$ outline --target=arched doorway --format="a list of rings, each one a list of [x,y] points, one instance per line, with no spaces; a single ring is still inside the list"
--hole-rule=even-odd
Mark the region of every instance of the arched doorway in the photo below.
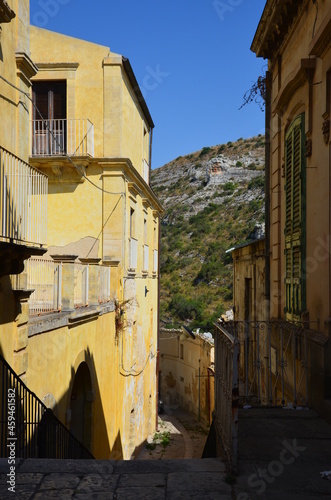
[[[88,366],[84,361],[79,366],[76,373],[71,394],[71,399],[70,404],[71,414],[70,431],[87,449],[91,450],[92,422],[92,403],[93,399],[92,394],[92,388],[90,372]]]

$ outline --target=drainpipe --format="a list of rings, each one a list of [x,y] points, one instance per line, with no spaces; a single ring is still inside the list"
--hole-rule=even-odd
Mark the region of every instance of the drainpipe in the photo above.
[[[199,385],[198,394],[198,421],[200,421],[200,404],[201,406],[200,401],[200,361],[201,361],[199,358],[199,375],[198,373],[199,382],[198,387]]]
[[[208,407],[208,423],[210,426],[210,405],[211,407],[210,398],[210,373],[208,369],[207,370],[207,393],[208,401],[207,399]]]
[[[157,289],[157,347],[156,370],[156,429],[158,432],[158,412],[159,390],[159,354],[160,356],[159,350],[160,328],[159,322],[160,300],[160,249],[161,237],[160,216],[158,216],[158,254]]]
[[[268,70],[266,73],[266,101],[265,124],[265,303],[266,307],[265,311],[266,317],[262,319],[270,319],[270,148],[271,126],[271,75]]]
[[[152,160],[152,150],[153,132],[153,128],[151,128],[150,133],[149,153],[149,184],[150,182],[151,178],[151,174],[152,166],[151,168]]]

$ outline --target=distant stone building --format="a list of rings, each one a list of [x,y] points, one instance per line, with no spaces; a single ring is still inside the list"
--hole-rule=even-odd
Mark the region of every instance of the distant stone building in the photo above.
[[[244,245],[239,246],[232,250],[233,266],[233,303],[234,321],[239,321],[260,320],[264,319],[265,309],[265,241],[263,237],[259,239]]]
[[[160,336],[160,371],[159,380],[160,396],[166,405],[179,404],[180,407],[194,414],[199,418],[207,423],[211,423],[211,418],[214,407],[214,346],[212,337],[207,334],[202,334],[196,333],[192,336],[186,334],[181,330],[165,330],[161,329]]]

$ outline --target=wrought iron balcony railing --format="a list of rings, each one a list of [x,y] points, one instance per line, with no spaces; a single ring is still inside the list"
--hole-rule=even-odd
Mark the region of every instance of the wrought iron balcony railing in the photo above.
[[[94,125],[87,119],[55,119],[51,120],[32,120],[32,156],[87,156],[94,157]]]
[[[32,257],[25,262],[25,271],[27,275],[27,289],[34,290],[29,299],[29,313],[32,315],[38,315],[61,311],[63,298],[62,293],[62,287],[63,263],[54,261],[51,257],[46,258],[42,257]],[[93,267],[93,281],[90,277],[91,271],[89,264],[83,264],[79,262],[66,265],[73,266],[73,285],[72,290],[74,308],[85,307],[91,303],[92,286],[95,287],[94,295],[96,300],[99,304],[109,302],[111,293],[110,288],[110,267],[98,265]]]
[[[42,245],[46,243],[47,204],[48,180],[46,175],[32,167],[10,152],[1,147],[0,148],[0,235],[1,239],[19,244],[38,245]]]

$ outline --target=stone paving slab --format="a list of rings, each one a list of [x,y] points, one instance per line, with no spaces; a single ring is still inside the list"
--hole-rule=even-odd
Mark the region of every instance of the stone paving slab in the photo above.
[[[155,473],[159,472],[164,473],[172,472],[175,470],[179,472],[202,471],[212,471],[225,472],[225,466],[222,460],[215,458],[207,458],[205,459],[201,459],[175,460],[171,459],[165,460],[137,461],[121,461],[113,462],[114,470],[115,473],[131,473],[135,472],[140,473]]]
[[[183,491],[178,492],[171,492],[167,493],[166,500],[228,500],[233,497],[218,491],[214,491],[204,492],[202,497],[201,492]]]
[[[270,500],[283,498],[287,500],[318,499],[331,498],[331,481],[320,478],[320,471],[331,470],[331,427],[312,410],[297,411],[277,409],[252,409],[245,411],[239,410],[239,472],[234,489],[236,500]]]
[[[226,474],[224,463],[218,459],[203,459],[152,461],[102,461],[29,459],[16,461],[15,493],[8,491],[7,476],[9,466],[6,459],[0,459],[0,498],[5,500],[9,499],[22,500],[45,500],[49,498],[87,500],[165,500],[196,499],[231,500],[231,488],[225,481]]]
[[[106,460],[99,460],[97,461],[93,459],[80,460],[47,459],[42,460],[34,459],[24,459],[19,467],[20,472],[60,473],[61,472],[67,473],[86,474],[93,473],[93,472],[105,474],[113,474],[113,466],[114,462]],[[1,467],[0,472],[2,472]]]
[[[113,498],[117,500],[165,500],[166,498],[164,489],[156,488],[147,486],[143,487],[121,488],[116,490],[116,493]]]
[[[225,480],[224,474],[205,472],[195,473],[197,472],[190,472],[188,473],[171,473],[168,475],[167,490],[169,492],[177,492],[182,491],[186,492],[191,491],[195,492],[200,491],[208,492],[215,491],[231,494],[231,486],[226,483]]]

